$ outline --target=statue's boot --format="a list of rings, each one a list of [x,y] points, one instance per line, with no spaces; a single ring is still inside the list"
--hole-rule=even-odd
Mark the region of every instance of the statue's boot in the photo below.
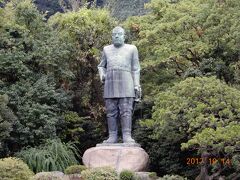
[[[132,118],[128,116],[124,116],[126,117],[122,117],[121,121],[122,131],[123,142],[126,143],[135,143],[135,141],[131,136],[132,120]]]
[[[116,143],[118,139],[118,138],[117,134],[118,136],[117,125],[117,120],[115,118],[109,117],[108,120],[108,125],[109,137],[108,139],[103,141],[103,143]]]
[[[126,143],[135,143],[135,141],[131,136],[131,131],[123,131],[123,142]]]

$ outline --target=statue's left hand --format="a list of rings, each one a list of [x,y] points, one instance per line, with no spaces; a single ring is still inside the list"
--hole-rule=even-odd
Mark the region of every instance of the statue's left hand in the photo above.
[[[141,101],[142,93],[141,87],[140,86],[136,86],[134,87],[135,93],[135,97],[134,101],[139,102]]]

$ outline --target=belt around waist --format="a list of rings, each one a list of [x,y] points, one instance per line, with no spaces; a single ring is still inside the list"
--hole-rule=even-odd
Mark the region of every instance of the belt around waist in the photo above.
[[[127,68],[119,67],[110,67],[112,68],[107,68],[107,72],[110,71],[126,71],[131,72],[131,70]]]

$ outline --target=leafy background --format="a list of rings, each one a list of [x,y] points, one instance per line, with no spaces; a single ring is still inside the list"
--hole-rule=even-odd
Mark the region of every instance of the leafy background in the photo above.
[[[35,173],[44,170],[63,170],[69,165],[81,163],[81,156],[86,149],[102,142],[107,133],[104,104],[102,96],[103,88],[99,80],[97,69],[103,47],[111,42],[111,31],[114,26],[121,25],[126,29],[127,43],[135,44],[139,51],[141,67],[141,80],[143,92],[143,100],[136,108],[133,120],[133,132],[135,138],[150,155],[150,171],[154,171],[160,176],[171,174],[179,175],[191,179],[217,179],[221,178],[230,179],[238,179],[240,172],[240,133],[240,88],[239,84],[240,78],[240,27],[239,23],[240,15],[240,4],[238,0],[147,0],[121,1],[112,0],[106,1],[66,1],[56,0],[52,1],[42,0],[13,0],[0,2],[0,146],[1,157],[16,156],[22,158]],[[187,165],[186,161],[189,157],[222,158],[231,159],[231,166],[218,162],[211,164],[207,162],[199,164]],[[58,159],[50,153],[55,147],[59,147],[56,153],[63,159]],[[36,154],[43,154],[40,159]]]

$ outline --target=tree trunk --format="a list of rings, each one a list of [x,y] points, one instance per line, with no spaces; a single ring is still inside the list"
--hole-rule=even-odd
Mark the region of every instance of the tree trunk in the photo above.
[[[205,152],[204,151],[201,155],[201,157],[203,161],[202,161],[200,174],[194,179],[197,180],[210,180],[210,176],[208,175],[208,171],[207,169],[208,165],[208,161],[209,153]]]

